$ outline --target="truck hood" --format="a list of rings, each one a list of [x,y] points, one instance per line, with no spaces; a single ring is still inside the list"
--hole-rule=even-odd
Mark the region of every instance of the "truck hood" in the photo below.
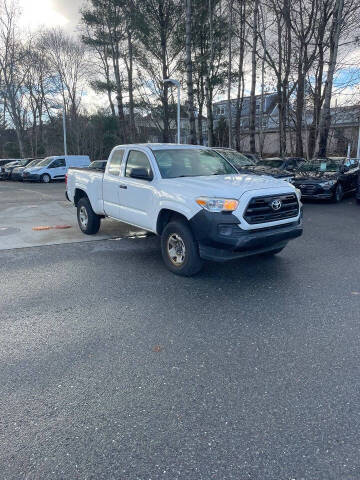
[[[187,192],[193,195],[220,197],[229,197],[237,199],[241,197],[246,191],[279,188],[285,189],[290,192],[294,192],[294,187],[282,180],[279,180],[272,177],[260,175],[238,174],[240,175],[216,175],[196,177],[190,177],[167,179],[163,179],[161,183],[164,188],[171,187],[172,190],[177,189],[185,196]]]

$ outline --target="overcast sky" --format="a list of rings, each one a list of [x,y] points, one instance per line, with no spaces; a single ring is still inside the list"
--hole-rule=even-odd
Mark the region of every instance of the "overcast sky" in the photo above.
[[[62,26],[73,32],[79,20],[79,8],[83,5],[84,1],[82,0],[19,0],[19,2],[23,12],[23,24],[34,29],[42,25],[47,26]]]

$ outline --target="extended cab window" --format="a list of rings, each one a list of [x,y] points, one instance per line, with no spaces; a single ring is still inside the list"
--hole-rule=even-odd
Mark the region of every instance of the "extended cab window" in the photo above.
[[[113,154],[109,162],[109,165],[108,172],[110,175],[119,176],[120,170],[121,165],[124,153],[124,150],[116,150]]]
[[[150,163],[148,157],[142,152],[134,150],[131,150],[129,153],[126,168],[125,175],[126,177],[130,177],[131,170],[135,168],[141,168],[146,169],[150,177],[152,175],[152,171]]]

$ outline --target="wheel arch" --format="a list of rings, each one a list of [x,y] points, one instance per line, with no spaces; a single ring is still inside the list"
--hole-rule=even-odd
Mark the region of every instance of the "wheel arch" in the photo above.
[[[83,198],[87,198],[91,205],[91,202],[86,192],[80,188],[76,188],[74,194],[74,204],[77,208],[78,204],[78,202]]]
[[[166,225],[172,220],[182,220],[189,224],[190,227],[189,221],[185,214],[177,211],[170,208],[162,208],[159,212],[157,219],[156,226],[156,234],[161,235]]]

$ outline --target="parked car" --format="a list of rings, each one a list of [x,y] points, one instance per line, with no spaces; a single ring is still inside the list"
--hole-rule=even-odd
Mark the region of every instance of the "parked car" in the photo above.
[[[188,145],[154,144],[134,144],[115,147],[111,153],[104,173],[95,170],[70,168],[68,173],[66,197],[76,206],[79,227],[83,233],[91,235],[98,233],[102,217],[109,217],[154,233],[160,236],[163,260],[169,270],[180,275],[191,276],[201,269],[203,260],[223,261],[251,255],[262,254],[272,255],[280,252],[290,240],[302,235],[302,229],[300,193],[291,184],[269,177],[254,175],[240,175],[224,157],[207,147]]]
[[[6,179],[5,178],[5,166],[10,163],[18,160],[12,159],[1,159],[0,162],[0,180]]]
[[[30,168],[36,165],[41,161],[44,159],[35,159],[31,161],[26,165],[19,165],[12,169],[11,178],[13,180],[23,181],[23,175],[24,171],[26,168]]]
[[[91,162],[88,168],[98,170],[105,171],[106,166],[107,162],[107,160],[98,160]]]
[[[1,167],[11,162],[18,161],[21,159],[0,159],[0,167]]]
[[[359,203],[360,205],[360,171],[358,172],[357,181],[356,197],[357,203]]]
[[[53,156],[47,157],[35,165],[25,169],[23,173],[23,180],[30,181],[39,181],[43,183],[48,183],[53,180],[59,180],[64,179],[67,172],[70,167],[88,167],[90,163],[90,160],[88,156],[75,155],[71,156]]]
[[[34,158],[26,158],[28,159],[24,159],[16,160],[12,162],[6,164],[2,169],[2,178],[5,179],[11,179],[13,169],[17,167],[18,166],[25,166],[29,164],[33,159]]]
[[[343,199],[344,195],[352,193],[356,191],[359,171],[359,162],[350,160],[343,157],[335,157],[331,158],[325,158],[309,161],[304,163],[295,174],[292,182],[294,186],[301,190],[302,197],[306,199],[327,199],[339,202]]]
[[[257,154],[256,153],[244,152],[243,155],[244,155],[249,159],[256,163],[259,159],[260,161],[260,156]]]
[[[286,170],[274,167],[270,165],[260,165],[260,161],[256,163],[243,154],[236,151],[232,149],[220,148],[216,147],[213,149],[222,155],[236,168],[239,173],[248,173],[262,175],[267,175],[287,181],[291,181],[293,176],[291,172]]]
[[[299,168],[301,164],[305,162],[305,159],[301,157],[273,157],[269,158],[263,158],[258,161],[257,164],[258,165],[274,168],[281,170],[286,170],[291,172]]]
[[[239,171],[248,167],[253,167],[257,165],[253,160],[249,159],[246,155],[235,150],[230,148],[222,147],[212,147],[212,151],[213,150],[223,156],[227,160]]]

